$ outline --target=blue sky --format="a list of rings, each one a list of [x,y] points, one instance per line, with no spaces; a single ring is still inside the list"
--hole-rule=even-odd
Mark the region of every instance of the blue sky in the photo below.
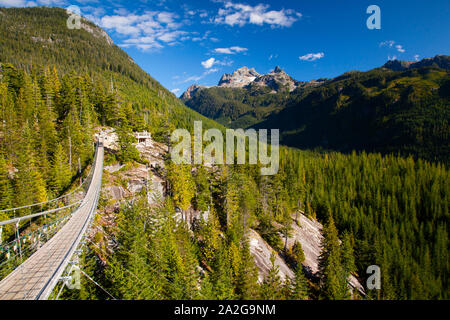
[[[221,76],[243,66],[253,67],[260,73],[267,73],[278,65],[295,79],[304,81],[334,77],[350,70],[367,70],[383,65],[388,59],[415,60],[442,54],[450,55],[450,1],[446,0],[370,0],[325,0],[321,1],[291,0],[195,0],[181,1],[173,0],[111,1],[89,0],[72,1],[60,0],[0,0],[0,6],[17,6],[50,5],[66,8],[71,5],[79,6],[82,14],[104,28],[117,44],[122,48],[146,71],[170,90],[179,96],[191,84],[216,85]],[[369,5],[378,5],[381,10],[381,30],[369,30],[365,24],[369,16],[366,12]]]

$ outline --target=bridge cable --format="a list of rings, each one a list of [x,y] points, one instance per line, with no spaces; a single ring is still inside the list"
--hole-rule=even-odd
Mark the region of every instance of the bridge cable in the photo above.
[[[79,269],[81,273],[96,285],[106,293],[114,300],[118,300],[113,296],[105,289],[99,284],[95,281],[83,271],[84,270]]]

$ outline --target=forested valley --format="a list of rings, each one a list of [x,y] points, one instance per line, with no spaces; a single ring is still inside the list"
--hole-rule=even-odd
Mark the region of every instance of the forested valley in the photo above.
[[[82,276],[80,290],[64,290],[62,297],[68,299],[294,299],[449,299],[449,216],[450,178],[445,163],[404,156],[361,152],[343,154],[331,151],[312,151],[281,147],[279,173],[273,176],[261,176],[258,165],[227,165],[207,167],[199,165],[176,165],[166,156],[165,166],[158,171],[167,183],[167,197],[150,206],[147,201],[148,189],[122,203],[113,222],[107,225],[101,223],[102,215],[96,215],[93,231],[81,258],[83,271],[104,289]],[[15,42],[2,44],[0,73],[0,210],[45,201],[63,194],[76,186],[79,173],[79,161],[83,171],[92,162],[95,127],[113,127],[118,135],[120,151],[106,154],[106,162],[129,166],[146,163],[134,145],[133,131],[149,131],[157,142],[168,144],[170,133],[176,128],[192,129],[194,120],[201,120],[206,128],[225,128],[189,109],[131,62],[119,55],[117,46],[111,65],[101,64],[89,70],[82,58],[91,51],[80,51],[73,57],[74,67],[62,60],[52,60],[47,63],[18,62],[12,53],[6,58],[3,47],[14,47]],[[305,258],[301,245],[286,248],[283,238],[292,236],[292,225],[298,223],[294,215],[300,212],[324,224],[318,277],[311,277],[301,265]],[[249,250],[248,231],[255,230],[273,249],[270,271],[258,282],[258,270]],[[367,290],[366,295],[348,289],[347,278],[351,273],[364,284],[367,277],[366,268],[371,265],[379,265],[383,274],[381,290]],[[0,9],[31,24],[29,13],[51,16],[55,24],[66,23],[61,9]],[[176,219],[177,214],[186,215],[191,209],[209,213],[209,217],[188,228],[186,218]],[[292,279],[281,279],[275,260],[278,255],[295,273]],[[84,31],[85,42],[104,41]],[[108,199],[102,194],[99,212],[107,205]],[[1,22],[2,34],[14,25]],[[0,213],[0,221],[11,217]],[[70,34],[59,34],[64,40]],[[26,37],[19,41],[33,41]]]

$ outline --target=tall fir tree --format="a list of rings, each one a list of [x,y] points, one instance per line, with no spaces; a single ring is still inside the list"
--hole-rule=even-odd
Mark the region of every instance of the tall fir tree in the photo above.
[[[3,154],[0,153],[0,210],[2,210],[7,209],[12,207],[12,189],[10,180],[8,174],[8,169]]]
[[[260,293],[261,299],[266,300],[283,300],[285,297],[283,287],[283,283],[280,277],[279,272],[279,267],[275,263],[276,256],[273,252],[270,258],[271,263],[271,267],[268,273],[264,279],[261,285],[260,289]]]
[[[323,298],[330,300],[339,300],[344,299],[348,296],[343,291],[343,287],[347,287],[347,280],[341,262],[341,254],[340,241],[338,236],[338,232],[335,226],[333,217],[331,213],[329,213],[328,221],[323,231],[323,239],[321,245],[321,253],[319,259],[319,272],[321,279],[321,294]]]

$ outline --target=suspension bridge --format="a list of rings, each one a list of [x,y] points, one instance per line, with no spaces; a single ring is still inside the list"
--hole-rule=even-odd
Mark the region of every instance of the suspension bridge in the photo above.
[[[77,262],[72,260],[79,252],[79,248],[83,243],[83,238],[90,226],[95,215],[101,188],[103,165],[103,141],[101,137],[97,143],[95,155],[91,171],[88,177],[76,191],[84,191],[82,200],[77,199],[71,204],[69,200],[77,193],[73,192],[60,198],[52,200],[46,203],[27,206],[32,207],[38,205],[42,208],[50,203],[64,203],[62,207],[48,209],[44,211],[0,222],[0,246],[2,237],[1,230],[6,227],[15,228],[15,235],[11,236],[13,240],[3,245],[5,264],[12,260],[11,254],[14,254],[14,259],[18,262],[16,268],[0,281],[0,300],[47,300],[58,282],[64,279],[63,275],[67,267]],[[20,225],[39,218],[44,219],[59,212],[67,213],[52,223],[44,223],[41,228],[33,231],[26,235],[20,235]],[[16,212],[27,207],[6,210]]]

